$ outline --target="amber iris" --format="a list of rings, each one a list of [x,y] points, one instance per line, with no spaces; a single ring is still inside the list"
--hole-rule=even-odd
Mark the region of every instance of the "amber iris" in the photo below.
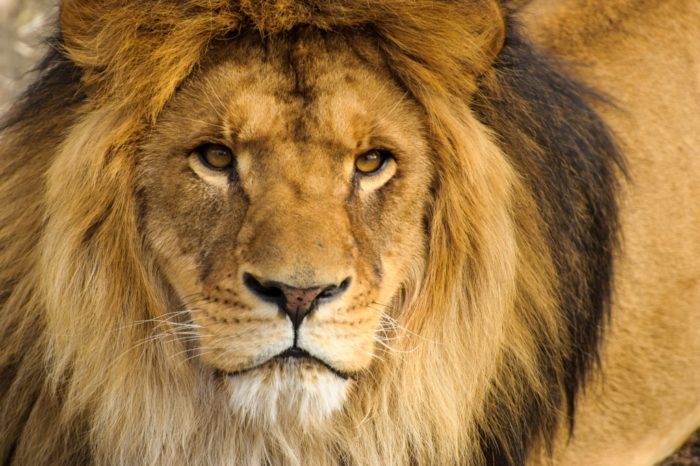
[[[359,156],[355,162],[355,168],[360,174],[367,175],[371,175],[380,171],[384,166],[390,156],[387,151],[377,150],[371,150]]]
[[[216,144],[206,144],[197,149],[197,153],[202,163],[208,168],[214,170],[221,171],[229,169],[233,164],[233,154],[231,150],[224,146]]]

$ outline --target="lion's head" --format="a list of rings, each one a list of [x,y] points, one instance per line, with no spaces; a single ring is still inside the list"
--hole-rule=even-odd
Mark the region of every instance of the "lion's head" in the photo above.
[[[203,65],[173,97],[142,144],[136,169],[142,231],[184,312],[176,315],[181,334],[196,340],[197,360],[221,376],[234,403],[254,421],[289,415],[316,422],[341,407],[356,375],[368,370],[375,358],[382,358],[381,346],[399,290],[421,273],[425,262],[424,220],[433,170],[424,112],[395,81],[377,55],[355,53],[351,45],[374,49],[356,38],[299,30],[282,39],[251,36],[220,45],[213,60]]]
[[[599,166],[570,171],[555,168],[590,156],[586,130],[601,132],[576,85],[533,56],[532,86],[546,86],[551,74],[564,92],[551,94],[549,104],[586,113],[589,127],[551,129],[566,122],[534,120],[527,93],[515,84],[523,76],[509,71],[530,48],[516,40],[503,49],[504,13],[496,2],[379,2],[220,1],[63,3],[58,51],[47,59],[44,77],[11,116],[3,136],[13,154],[33,140],[34,148],[21,165],[3,153],[3,200],[24,193],[3,215],[17,219],[1,238],[14,246],[2,251],[5,308],[23,310],[5,315],[2,330],[11,343],[4,371],[24,352],[27,372],[1,394],[4,405],[24,413],[4,431],[18,457],[39,461],[31,439],[50,438],[43,452],[68,461],[165,464],[421,464],[478,463],[502,458],[517,462],[555,430],[595,352],[599,320],[606,301],[614,209],[609,140],[598,141]],[[49,423],[19,399],[40,399],[48,408]],[[609,207],[610,222],[595,225],[587,209]],[[603,276],[588,277],[587,257],[601,261]],[[548,146],[564,134],[570,139],[565,156]],[[567,288],[558,278],[580,276],[587,286]],[[581,244],[590,231],[600,234],[600,244]],[[578,315],[592,304],[595,314]],[[26,338],[29,326],[39,338]]]

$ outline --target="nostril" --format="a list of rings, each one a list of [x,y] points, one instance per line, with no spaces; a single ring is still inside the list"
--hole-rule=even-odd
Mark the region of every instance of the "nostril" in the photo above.
[[[260,281],[250,273],[244,273],[242,277],[243,283],[251,292],[264,301],[279,305],[280,310],[290,317],[294,325],[297,329],[304,318],[314,310],[319,301],[332,299],[346,291],[350,284],[351,278],[347,278],[337,285],[326,285],[307,288],[299,288],[275,281]]]
[[[281,288],[272,284],[264,285],[252,275],[248,273],[243,273],[243,279],[244,285],[257,296],[266,301],[277,303],[281,303],[284,298],[284,293]]]
[[[328,299],[333,298],[346,291],[350,284],[352,278],[348,277],[338,285],[331,285],[324,288],[318,296],[318,299]]]

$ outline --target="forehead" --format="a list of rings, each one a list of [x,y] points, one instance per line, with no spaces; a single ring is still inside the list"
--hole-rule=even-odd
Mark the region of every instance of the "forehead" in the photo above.
[[[240,142],[263,142],[272,138],[275,142],[337,144],[353,149],[358,146],[372,144],[371,137],[398,138],[403,126],[416,128],[418,107],[389,72],[370,40],[314,31],[298,31],[282,37],[264,38],[251,34],[218,45],[202,68],[184,88],[175,101],[175,107],[190,114],[194,120],[217,124],[222,131],[234,134]]]

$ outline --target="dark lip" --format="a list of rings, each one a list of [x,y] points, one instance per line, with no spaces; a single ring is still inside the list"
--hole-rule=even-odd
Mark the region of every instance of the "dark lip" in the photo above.
[[[350,379],[350,375],[335,368],[326,362],[303,349],[296,347],[291,347],[278,354],[268,359],[261,363],[251,367],[232,372],[221,370],[216,371],[218,374],[229,377],[233,377],[244,374],[253,370],[261,367],[271,361],[276,359],[280,360],[289,358],[300,359],[307,359],[321,365],[340,378],[344,380]]]

